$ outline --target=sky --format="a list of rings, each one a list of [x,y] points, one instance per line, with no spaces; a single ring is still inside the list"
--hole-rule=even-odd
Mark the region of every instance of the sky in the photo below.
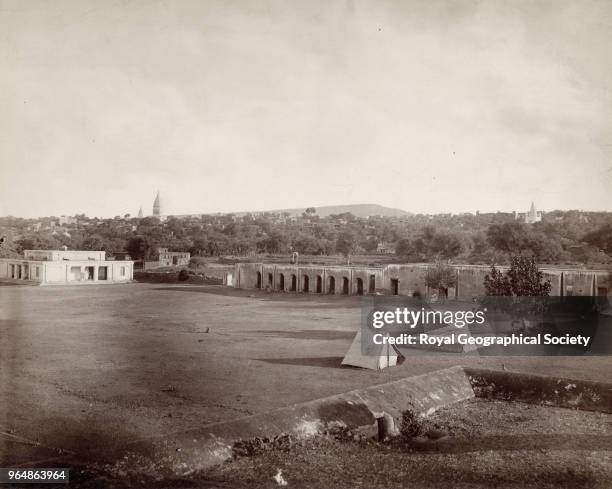
[[[421,213],[527,210],[533,199],[538,209],[612,210],[612,1],[539,1],[281,0],[277,1],[45,0],[0,0],[0,215],[31,217],[83,213],[99,217],[150,212],[158,188],[166,214],[242,211],[359,203],[375,203]]]

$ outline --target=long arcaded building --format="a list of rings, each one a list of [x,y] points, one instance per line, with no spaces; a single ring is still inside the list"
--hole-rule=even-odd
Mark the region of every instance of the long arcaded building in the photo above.
[[[245,289],[263,289],[276,292],[289,292],[315,294],[335,294],[354,295],[379,294],[411,296],[415,295],[430,296],[438,291],[429,290],[425,283],[426,271],[430,264],[396,264],[377,267],[371,266],[303,266],[257,263],[240,263],[235,266],[233,281],[234,287]],[[606,271],[551,268],[543,268],[544,277],[552,282],[551,296],[607,296],[611,294],[610,272]],[[484,295],[484,276],[491,271],[489,266],[463,265],[453,265],[456,272],[456,286],[444,291],[448,297],[463,298],[470,298]]]

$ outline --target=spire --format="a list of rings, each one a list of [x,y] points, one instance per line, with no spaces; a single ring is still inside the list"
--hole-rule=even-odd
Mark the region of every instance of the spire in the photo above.
[[[158,189],[153,205],[153,216],[158,217],[162,216],[161,208],[160,193]]]
[[[138,214],[138,218],[142,218],[143,216],[142,206],[140,206]]]
[[[542,221],[542,216],[541,212],[537,212],[535,206],[534,202],[532,200],[531,206],[529,210],[525,215],[524,219],[526,224],[531,224]]]
[[[529,213],[531,214],[529,215],[535,216],[536,214],[535,206],[533,201],[532,201]]]

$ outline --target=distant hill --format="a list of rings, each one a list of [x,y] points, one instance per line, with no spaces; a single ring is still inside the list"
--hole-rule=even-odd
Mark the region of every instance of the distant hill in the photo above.
[[[326,217],[332,214],[340,214],[348,212],[358,217],[378,216],[387,217],[396,217],[412,215],[414,214],[400,209],[387,207],[376,204],[352,204],[350,205],[343,205],[315,207],[317,216]],[[298,208],[266,210],[260,210],[233,212],[219,212],[209,214],[211,215],[217,215],[232,214],[238,216],[243,216],[249,214],[258,214],[266,212],[273,213],[282,213],[286,212],[292,215],[301,215],[306,209],[306,207]],[[173,216],[177,217],[196,216],[204,214],[183,214]]]
[[[324,206],[319,207],[315,207],[317,216],[324,217],[334,214],[350,213],[358,217],[378,216],[391,217],[396,217],[410,215],[412,214],[400,209],[387,207],[375,204],[354,204],[350,205]],[[307,209],[305,208],[281,209],[270,211],[279,213],[287,212],[293,215],[300,215]]]

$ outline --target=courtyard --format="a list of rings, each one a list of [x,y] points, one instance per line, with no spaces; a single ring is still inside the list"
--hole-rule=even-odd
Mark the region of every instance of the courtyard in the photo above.
[[[465,357],[422,355],[407,359],[402,365],[378,372],[339,366],[360,324],[360,297],[279,294],[233,289],[220,286],[134,283],[111,286],[77,286],[55,287],[0,286],[0,464],[5,467],[25,464],[42,467],[46,463],[61,467],[61,460],[76,453],[85,459],[101,448],[120,457],[122,446],[241,417],[458,364],[602,381],[607,381],[612,361],[605,357]]]

